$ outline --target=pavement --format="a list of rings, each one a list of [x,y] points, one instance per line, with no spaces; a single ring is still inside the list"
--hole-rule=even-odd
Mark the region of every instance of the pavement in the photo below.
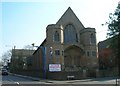
[[[58,80],[52,80],[40,78],[35,77],[25,76],[17,74],[10,73],[10,75],[12,75],[24,78],[29,79],[34,81],[38,81],[48,83],[63,83],[61,82],[69,83],[82,82],[96,81],[109,80],[107,79],[111,80],[117,78],[115,77],[111,77],[97,78],[92,78],[88,79],[76,80],[66,80],[62,81]]]
[[[23,78],[29,79],[34,81],[38,81],[49,82],[57,82],[62,80],[53,80],[40,78],[28,76],[21,75],[17,74],[9,73],[11,75],[17,76]],[[74,82],[72,81],[76,82],[79,81],[83,82],[92,80],[94,79],[84,79],[80,80],[64,80],[64,82]]]

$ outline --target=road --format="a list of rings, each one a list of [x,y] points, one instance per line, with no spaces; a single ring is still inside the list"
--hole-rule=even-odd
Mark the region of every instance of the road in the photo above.
[[[2,86],[85,86],[83,85],[88,86],[95,86],[93,85],[98,86],[116,86],[116,82],[117,81],[113,78],[102,78],[94,79],[80,80],[72,80],[60,81],[46,80],[34,81],[30,79],[20,77],[11,75],[7,75],[9,76],[2,76]],[[120,86],[120,85],[117,85],[118,86]]]
[[[34,81],[30,79],[20,77],[11,75],[7,75],[9,76],[2,76],[2,86],[10,86],[8,85],[12,86],[16,85],[14,86],[27,86],[24,84],[30,85],[31,83],[31,86],[34,84],[43,84],[45,82],[35,81]]]

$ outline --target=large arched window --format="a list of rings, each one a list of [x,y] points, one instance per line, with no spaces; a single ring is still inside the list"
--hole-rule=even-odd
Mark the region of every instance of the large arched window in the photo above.
[[[60,36],[57,30],[54,35],[54,41],[59,42],[60,40]]]
[[[78,41],[77,34],[75,28],[72,24],[68,24],[65,28],[64,33],[64,43],[73,42],[71,43],[76,42]]]
[[[90,42],[91,44],[95,44],[96,43],[96,39],[94,34],[91,34],[90,37]]]

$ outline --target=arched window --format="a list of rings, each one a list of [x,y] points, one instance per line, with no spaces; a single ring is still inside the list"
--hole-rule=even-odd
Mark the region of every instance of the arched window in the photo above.
[[[64,43],[73,42],[71,43],[75,42],[79,42],[78,41],[77,37],[78,39],[77,34],[75,28],[72,24],[68,24],[65,28],[64,33]]]
[[[60,36],[57,30],[54,35],[54,41],[59,42],[60,40]]]
[[[95,44],[96,43],[96,39],[94,34],[91,34],[90,37],[90,42],[91,44]]]

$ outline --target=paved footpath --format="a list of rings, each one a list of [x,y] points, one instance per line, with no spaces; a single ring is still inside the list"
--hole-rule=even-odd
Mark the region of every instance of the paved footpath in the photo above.
[[[53,80],[40,78],[35,77],[27,76],[16,74],[10,73],[10,75],[12,75],[24,78],[30,79],[34,81],[49,82],[69,82],[67,83],[75,81],[74,82],[80,81],[83,82],[92,80],[94,79],[88,79],[76,80],[63,80],[65,81],[57,80]]]
[[[59,81],[59,80],[40,79],[42,78],[30,77],[30,76],[23,76],[24,75],[12,74],[12,73],[10,73],[11,75],[18,76],[18,77],[26,78],[34,81],[40,81],[40,82],[44,82],[44,83],[61,84],[61,83],[67,84],[67,83],[87,83],[87,82],[104,82],[104,81],[113,81],[114,83],[117,83],[115,81],[116,79],[115,77],[105,77],[105,78],[91,78],[91,79],[82,79],[82,80],[64,80],[64,81]],[[120,79],[120,78],[119,78]],[[114,80],[114,81],[113,80]]]

